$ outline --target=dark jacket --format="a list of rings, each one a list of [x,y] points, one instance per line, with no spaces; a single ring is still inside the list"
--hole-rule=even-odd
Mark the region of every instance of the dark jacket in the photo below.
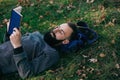
[[[59,56],[57,51],[49,46],[43,39],[43,36],[38,32],[33,32],[35,33],[30,33],[23,36],[21,41],[22,43],[23,50],[22,52],[18,54],[14,54],[13,48],[10,42],[8,41],[0,45],[0,69],[3,74],[18,71],[18,72],[21,77],[21,78],[25,78],[29,77],[34,76],[47,69],[57,62],[59,60]]]

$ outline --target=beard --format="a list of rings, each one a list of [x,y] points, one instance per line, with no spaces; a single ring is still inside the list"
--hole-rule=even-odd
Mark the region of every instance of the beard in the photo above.
[[[54,32],[48,31],[50,32],[45,33],[44,37],[44,41],[49,45],[52,47],[54,47],[58,44],[59,44],[64,40],[57,40]],[[51,34],[52,32],[53,36]]]

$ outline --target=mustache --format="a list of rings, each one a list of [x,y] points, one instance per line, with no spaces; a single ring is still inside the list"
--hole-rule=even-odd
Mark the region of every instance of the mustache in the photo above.
[[[51,33],[52,33],[54,38],[56,38],[56,36],[54,32],[52,30]]]
[[[56,37],[55,33],[50,31],[49,31],[44,35],[44,39],[46,43],[53,47],[57,44],[62,42],[64,40],[57,40]],[[52,34],[51,35],[51,33],[52,33]]]

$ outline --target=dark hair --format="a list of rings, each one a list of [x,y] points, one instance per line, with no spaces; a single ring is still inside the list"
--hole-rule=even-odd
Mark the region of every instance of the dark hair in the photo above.
[[[70,40],[72,40],[76,39],[78,28],[77,30],[77,25],[73,23],[69,22],[68,25],[73,31],[70,37]]]
[[[88,27],[87,23],[86,23],[83,21],[78,21],[76,25],[79,26],[81,26]]]

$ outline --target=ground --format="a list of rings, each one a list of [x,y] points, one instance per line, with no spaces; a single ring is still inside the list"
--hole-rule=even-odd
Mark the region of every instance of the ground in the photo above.
[[[35,77],[27,79],[28,80],[120,80],[120,49],[119,45],[120,41],[120,1],[118,0],[15,0],[0,0],[0,43],[4,42],[3,41],[4,32],[6,31],[6,27],[5,23],[10,17],[10,13],[11,9],[19,5],[23,6],[22,15],[23,13],[23,18],[21,24],[21,28],[22,34],[26,33],[27,32],[39,31],[44,34],[45,31],[50,29],[65,22],[72,22],[76,23],[76,22],[81,20],[87,22],[90,28],[91,28],[97,32],[99,37],[97,41],[91,45],[81,48],[79,52],[75,53],[68,54],[62,55],[60,60],[58,64],[54,65],[55,66],[45,71],[39,75]],[[7,80],[21,80],[21,78],[16,74],[10,74],[0,79]]]

